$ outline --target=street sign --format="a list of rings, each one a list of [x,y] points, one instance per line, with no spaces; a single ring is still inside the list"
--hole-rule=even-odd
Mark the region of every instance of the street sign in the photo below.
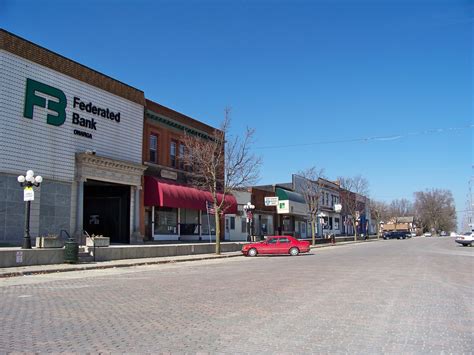
[[[32,187],[25,187],[24,190],[24,201],[33,201],[34,199],[34,192]]]
[[[264,201],[265,206],[277,206],[278,204],[278,197],[266,197],[265,196]]]

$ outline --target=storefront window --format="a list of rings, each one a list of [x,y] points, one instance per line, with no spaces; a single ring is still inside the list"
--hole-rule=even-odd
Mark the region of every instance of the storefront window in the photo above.
[[[339,218],[335,218],[334,221],[334,228],[335,230],[339,230],[339,226],[340,220]]]
[[[171,208],[161,207],[155,209],[155,223],[154,234],[178,234],[177,221],[177,209]]]
[[[207,212],[204,211],[202,214],[202,236],[209,235],[209,228],[211,233],[211,235],[215,235],[216,231],[215,230],[215,216],[213,215],[207,215]]]
[[[267,216],[262,216],[261,221],[260,231],[262,235],[268,235],[272,234],[272,218]]]
[[[199,230],[200,226],[199,219],[199,210],[184,209],[180,209],[180,235],[199,235]]]
[[[283,219],[283,232],[292,232],[291,224],[291,220],[290,217],[286,217],[286,215]]]

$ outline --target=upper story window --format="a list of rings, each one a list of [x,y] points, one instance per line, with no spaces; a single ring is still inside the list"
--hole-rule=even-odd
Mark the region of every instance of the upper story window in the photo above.
[[[184,160],[185,152],[185,148],[184,144],[180,143],[179,148],[179,168],[183,170],[184,170],[185,166]]]
[[[154,163],[158,163],[158,135],[154,134],[150,134],[149,139],[149,161]]]
[[[175,141],[171,141],[170,146],[170,166],[176,168],[177,166],[177,155],[176,157],[177,149],[177,144]]]

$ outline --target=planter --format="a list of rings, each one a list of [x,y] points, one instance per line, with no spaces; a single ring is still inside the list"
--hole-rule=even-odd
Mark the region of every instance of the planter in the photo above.
[[[106,247],[110,246],[110,238],[108,237],[90,237],[86,238],[86,246],[89,247]]]
[[[64,241],[62,240],[57,237],[37,237],[36,240],[36,247],[39,248],[62,248],[64,245]]]

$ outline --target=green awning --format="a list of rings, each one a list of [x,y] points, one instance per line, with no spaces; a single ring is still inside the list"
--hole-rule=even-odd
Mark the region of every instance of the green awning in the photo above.
[[[283,188],[277,188],[275,189],[277,197],[281,200],[286,200],[305,204],[306,202],[303,195],[298,193],[282,189]]]

